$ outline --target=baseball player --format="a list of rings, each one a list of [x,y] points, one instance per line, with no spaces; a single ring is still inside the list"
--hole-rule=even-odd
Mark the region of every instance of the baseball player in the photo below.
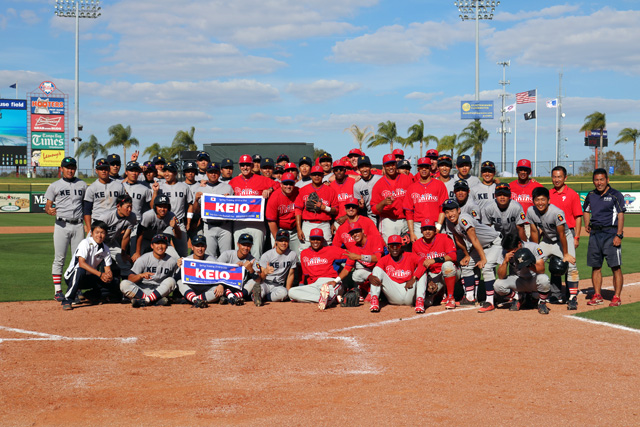
[[[496,170],[495,165],[492,161],[486,161],[481,164],[481,175],[482,179],[478,184],[471,188],[470,194],[475,202],[479,207],[481,211],[488,205],[492,203],[495,197],[496,180],[495,179]]]
[[[54,299],[60,303],[64,298],[61,285],[62,274],[68,247],[71,254],[75,253],[77,247],[84,238],[82,222],[83,218],[82,204],[87,187],[86,183],[75,176],[77,169],[76,160],[72,157],[65,157],[61,163],[62,178],[52,183],[45,192],[46,203],[45,208],[46,213],[56,218],[53,235],[54,247],[54,259],[52,265],[52,278],[54,286]]]
[[[93,220],[102,220],[108,213],[114,209],[117,197],[125,193],[126,191],[124,186],[120,180],[112,180],[109,176],[110,167],[105,159],[101,158],[96,161],[96,172],[99,178],[88,186],[84,196],[83,207],[83,211],[85,226],[85,232],[88,233]]]
[[[322,183],[329,182],[333,179],[332,166],[333,162],[331,154],[327,153],[328,152],[324,152],[318,157],[316,165],[321,166],[323,173],[323,178]]]
[[[203,220],[203,232],[207,243],[206,248],[207,252],[210,256],[215,257],[220,253],[231,250],[233,246],[233,240],[232,221],[208,219]],[[234,194],[233,188],[228,183],[224,183],[219,181],[221,170],[219,163],[209,163],[206,169],[207,180],[205,185],[198,187],[195,196],[193,206],[194,214],[201,211],[201,200],[203,194],[214,194],[228,196]]]
[[[359,214],[360,203],[353,197],[345,202],[346,216],[346,220],[343,224],[339,226],[333,238],[332,246],[341,247],[354,243],[354,242],[350,235],[351,225],[357,223],[363,230],[366,236],[373,237],[381,237],[381,236],[374,223],[374,222],[367,217]]]
[[[535,181],[530,178],[531,170],[531,162],[525,158],[518,161],[516,169],[518,179],[511,182],[510,185],[512,195],[512,199],[520,203],[525,213],[528,211],[529,207],[533,206],[533,202],[531,197],[533,189],[543,186],[541,184]]]
[[[509,185],[505,183],[501,183],[496,185],[494,202],[484,205],[482,219],[483,223],[493,227],[504,236],[508,234],[518,235],[523,240],[527,240],[524,227],[526,223],[526,215],[519,203],[511,199],[511,190]]]
[[[438,157],[437,163],[439,175],[438,180],[444,183],[448,193],[448,198],[455,198],[453,187],[455,181],[450,174],[453,165],[451,155],[443,154]]]
[[[176,236],[180,240],[182,231],[179,226],[177,219],[171,209],[170,199],[167,195],[159,194],[154,200],[153,210],[148,211],[144,213],[138,224],[135,248],[135,252],[132,256],[133,263],[143,254],[149,252],[151,246],[151,242],[154,236],[167,232]],[[177,259],[180,257],[174,247],[169,245],[166,251],[169,255]]]
[[[431,160],[427,157],[423,157],[418,160],[418,166],[419,180],[408,187],[407,191],[407,195],[404,199],[403,206],[407,220],[409,234],[412,242],[418,240],[421,234],[420,225],[425,219],[430,219],[440,231],[444,222],[444,217],[441,206],[448,197],[445,185],[439,180],[432,178],[431,173]]]
[[[454,183],[454,190],[455,198],[461,210],[461,213],[465,213],[470,215],[478,221],[482,221],[482,212],[479,206],[477,205],[472,197],[470,197],[470,190],[466,180],[459,180]]]
[[[549,279],[545,272],[544,249],[532,242],[523,242],[517,235],[509,234],[502,239],[503,250],[498,261],[499,265],[497,272],[499,278],[495,283],[495,292],[511,301],[510,310],[517,311],[521,309],[524,294],[535,292],[539,294],[538,310],[539,314],[548,314],[547,299],[550,288]]]
[[[171,205],[171,210],[177,218],[178,226],[181,232],[179,236],[175,233],[173,240],[176,250],[181,257],[187,256],[188,250],[188,239],[187,230],[190,225],[190,221],[193,216],[192,205],[194,196],[189,186],[183,182],[178,182],[176,178],[178,170],[176,164],[172,162],[168,162],[164,167],[164,174],[165,182],[160,183],[156,183],[152,186],[154,199],[160,194],[168,195]]]
[[[493,284],[495,280],[495,274],[494,269],[502,249],[500,245],[501,241],[500,233],[488,226],[477,221],[470,215],[461,213],[458,203],[452,199],[448,199],[443,206],[443,210],[447,219],[447,228],[453,236],[457,246],[462,250],[464,257],[459,261],[463,283],[465,290],[465,295],[460,305],[475,305],[474,291],[476,286],[474,275],[474,267],[478,267],[482,272],[486,294],[486,300],[480,308],[478,312],[488,312],[494,310],[494,293]]]
[[[347,156],[348,161],[351,163],[351,169],[356,172],[354,173],[359,175],[358,166],[358,161],[359,157],[365,156],[365,153],[361,150],[356,148],[351,150],[350,150]]]
[[[549,203],[549,190],[544,187],[538,187],[533,190],[532,195],[534,205],[527,210],[527,219],[531,227],[531,241],[540,245],[545,253],[545,261],[552,255],[556,255],[569,264],[568,277],[576,279],[566,282],[573,300],[571,305],[575,303],[577,309],[577,298],[579,274],[575,262],[575,247],[573,243],[573,234],[567,226],[564,211]],[[560,276],[552,275],[551,282],[552,303],[563,304],[562,280]]]
[[[336,271],[333,266],[334,262],[345,259],[343,250],[335,247],[326,245],[323,228],[314,228],[309,233],[310,247],[303,250],[300,255],[300,263],[302,268],[303,282],[308,284],[290,288],[288,294],[291,301],[318,303],[319,310],[325,310],[335,303],[338,296],[343,294],[342,281],[350,272],[346,267],[336,276]]]
[[[260,171],[261,175],[268,178],[273,180],[273,176],[274,168],[275,164],[273,159],[268,157],[266,157],[261,159],[260,166]]]
[[[117,286],[111,268],[112,262],[108,246],[103,242],[107,235],[108,226],[103,221],[95,221],[91,226],[91,233],[86,239],[82,240],[74,252],[73,257],[64,275],[68,288],[61,301],[63,310],[73,310],[72,303],[81,290],[90,288],[101,293],[103,289],[110,292],[114,286]],[[104,272],[98,271],[98,267],[104,262]]]
[[[225,298],[221,300],[222,305],[226,303],[225,300],[232,305],[243,305],[245,293],[249,296],[253,286],[261,281],[260,272],[258,261],[253,255],[251,250],[254,243],[253,236],[247,233],[243,233],[239,237],[236,245],[237,249],[228,250],[222,253],[218,259],[218,262],[223,263],[244,266],[245,270],[245,275],[243,279],[243,290],[239,291],[236,289],[225,286]]]
[[[274,248],[264,253],[260,260],[260,272],[261,282],[253,284],[251,290],[247,289],[256,306],[262,306],[265,300],[275,302],[285,301],[294,281],[295,271],[298,261],[297,253],[288,248],[291,234],[288,230],[280,230],[276,233]]]
[[[384,176],[374,185],[371,198],[371,202],[372,212],[380,217],[379,229],[384,240],[388,240],[389,236],[394,235],[401,235],[408,232],[408,227],[403,205],[404,199],[407,193],[407,189],[413,184],[412,178],[406,175],[399,174],[396,167],[398,162],[393,154],[388,154],[383,157]]]
[[[307,156],[302,156],[299,160],[298,166],[300,175],[296,186],[300,188],[306,185],[311,184],[311,178],[310,173],[313,166],[313,160]]]
[[[415,181],[414,177],[411,173],[411,164],[408,160],[404,159],[402,160],[397,160],[397,168],[398,172],[402,174],[411,176],[412,180]]]
[[[107,156],[107,161],[109,165],[109,177],[113,180],[117,181],[121,181],[124,179],[119,174],[121,167],[121,160],[119,155],[115,154],[111,154]]]
[[[322,183],[323,177],[323,171],[321,166],[314,166],[311,170],[312,184],[302,187],[296,199],[295,204],[296,226],[301,250],[307,249],[310,245],[310,241],[306,238],[312,229],[319,228],[323,230],[325,240],[330,244],[332,240],[331,221],[337,214],[337,210],[338,202],[336,193],[331,187]]]
[[[430,149],[426,152],[425,156],[429,158],[431,162],[430,168],[431,170],[431,174],[432,178],[437,179],[440,175],[440,174],[437,161],[440,156],[438,150],[434,149]],[[416,176],[416,179],[418,179],[418,176]]]
[[[222,182],[229,183],[233,177],[234,165],[233,161],[231,159],[225,158],[220,162],[221,174],[220,181]]]
[[[298,168],[295,163],[290,162],[285,165],[284,169],[284,173],[289,173],[293,175],[295,181],[297,182],[299,173]]]
[[[125,171],[125,178],[122,182],[126,192],[132,199],[132,211],[136,216],[139,221],[144,213],[150,209],[150,203],[153,199],[153,192],[150,187],[138,180],[142,170],[138,162],[133,161],[127,163]]]
[[[194,198],[195,203],[195,195],[201,188],[207,180],[206,175],[206,169],[207,165],[204,166],[205,170],[205,175],[204,182],[196,179],[199,169],[197,162],[191,161],[184,161],[182,170],[184,179],[183,182],[188,186]],[[187,212],[187,221],[188,225],[187,230],[187,235],[189,239],[198,234],[202,234],[203,230],[203,224],[201,220],[200,211],[194,208]],[[191,217],[189,221],[189,216]]]
[[[413,243],[412,252],[419,256],[428,273],[427,289],[417,288],[416,311],[420,313],[427,307],[433,304],[433,299],[440,291],[446,287],[446,293],[443,299],[446,309],[455,309],[456,305],[454,297],[455,284],[460,275],[460,270],[456,267],[457,255],[455,244],[451,238],[444,233],[439,233],[433,220],[426,218],[421,224],[422,237]],[[429,295],[425,296],[424,290],[429,291]]]
[[[157,178],[157,182],[164,182],[164,169],[167,163],[166,159],[163,156],[159,155],[153,158],[152,161],[154,164],[156,170]]]
[[[392,152],[392,154],[395,158],[397,162],[405,159],[405,155],[403,150],[401,149],[394,149]]]
[[[251,157],[247,155],[242,155],[239,160],[241,175],[234,178],[229,182],[234,191],[234,195],[247,196],[260,196],[267,200],[279,184],[269,178],[255,174],[251,168]],[[251,250],[254,258],[258,258],[262,253],[263,244],[266,232],[266,226],[264,221],[245,221],[235,224],[234,233],[234,240],[238,241],[239,236],[246,233],[252,234],[254,243]]]
[[[475,176],[471,176],[472,162],[470,156],[466,155],[460,155],[457,159],[456,164],[457,170],[457,174],[453,178],[455,182],[461,180],[466,180],[470,188],[475,186],[479,184],[480,180]]]
[[[354,197],[360,201],[360,208],[363,212],[363,215],[366,211],[366,216],[374,222],[377,227],[378,221],[377,215],[373,214],[371,204],[371,196],[374,186],[381,177],[382,176],[372,174],[371,166],[372,166],[368,156],[363,155],[357,158],[357,166],[361,179],[354,184]]]
[[[261,166],[262,156],[258,154],[254,154],[252,157],[252,172],[257,175],[261,175],[260,166]]]
[[[140,174],[138,179],[146,186],[151,189],[153,183],[157,182],[157,171],[152,161],[148,161],[143,164],[142,168],[143,172]]]
[[[199,182],[206,181],[208,180],[206,171],[208,166],[211,161],[209,154],[205,151],[200,151],[196,157],[197,168],[197,172],[195,176],[195,180]]]
[[[174,278],[177,268],[177,259],[169,256],[166,252],[169,242],[168,237],[162,233],[152,237],[151,244],[152,252],[143,255],[135,261],[127,280],[121,280],[120,289],[124,296],[130,299],[133,308],[137,308],[152,305],[164,306],[169,304],[167,297],[176,286],[176,282]]]
[[[424,302],[416,300],[416,286],[424,292],[427,278],[421,259],[412,252],[402,253],[402,238],[398,235],[391,235],[387,242],[389,254],[381,258],[375,266],[369,279],[371,287],[371,293],[370,312],[380,312],[379,296],[383,291],[389,303],[395,305],[412,305],[416,302],[416,313],[424,312]]]
[[[336,193],[338,204],[338,211],[336,221],[338,224],[342,224],[346,219],[346,215],[344,203],[354,197],[354,188],[355,180],[352,178],[346,175],[347,167],[345,163],[341,160],[338,160],[333,163],[333,168],[334,180],[329,185]]]
[[[224,286],[220,284],[186,284],[179,278],[177,285],[180,292],[184,297],[188,301],[196,308],[206,308],[209,302],[216,303],[224,293]],[[196,235],[191,240],[191,244],[193,253],[185,258],[181,258],[177,259],[178,275],[184,259],[190,259],[206,261],[216,261],[216,258],[206,253],[207,244],[206,239],[203,235]]]
[[[127,277],[130,273],[130,268],[132,260],[127,251],[131,236],[131,233],[137,223],[137,219],[134,213],[132,213],[132,198],[127,194],[121,194],[116,200],[116,209],[111,211],[103,217],[103,221],[108,225],[108,233],[105,242],[109,247],[111,256],[117,263],[113,266],[114,276],[118,280],[120,276]]]
[[[295,176],[288,172],[282,176],[280,189],[276,189],[268,201],[265,214],[271,234],[272,245],[275,245],[277,234],[280,231],[285,231],[289,233],[289,246],[294,253],[299,253],[300,244],[297,231],[295,213],[295,201],[298,196],[300,190],[295,185]]]
[[[277,157],[276,161],[276,165],[282,166],[284,169],[290,161],[289,156],[285,154],[281,154]]]
[[[352,279],[356,285],[360,290],[361,301],[363,301],[369,292],[370,288],[368,280],[377,262],[383,257],[385,249],[385,245],[382,237],[378,234],[367,235],[364,231],[362,225],[358,222],[344,222],[348,226],[351,243],[346,243],[346,248],[347,264],[345,268],[348,272],[353,267]]]

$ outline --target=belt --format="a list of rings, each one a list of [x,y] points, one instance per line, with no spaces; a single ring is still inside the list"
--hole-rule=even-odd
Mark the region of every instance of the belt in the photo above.
[[[590,225],[590,229],[598,231],[603,230],[616,228],[617,230],[617,226],[606,226]]]
[[[82,223],[82,220],[78,219],[79,220],[71,220],[59,217],[57,217],[56,220],[62,221],[71,224],[76,225]]]

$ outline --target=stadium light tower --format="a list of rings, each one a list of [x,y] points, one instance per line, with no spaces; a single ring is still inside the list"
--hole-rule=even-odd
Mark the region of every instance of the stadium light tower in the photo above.
[[[476,23],[475,28],[476,32],[475,37],[476,35],[475,80],[475,100],[479,101],[479,20],[492,20],[495,9],[500,3],[500,1],[486,0],[460,0],[454,2],[460,13],[459,17],[460,17],[462,21],[475,19]]]
[[[78,149],[78,145],[81,140],[79,136],[80,125],[79,124],[79,18],[97,18],[101,15],[100,11],[101,9],[99,0],[56,0],[55,11],[55,15],[59,17],[68,17],[75,18],[75,108],[74,145],[74,158]]]

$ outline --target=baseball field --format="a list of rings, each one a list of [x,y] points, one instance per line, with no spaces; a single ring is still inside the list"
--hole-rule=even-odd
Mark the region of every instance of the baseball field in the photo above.
[[[637,368],[640,349],[640,240],[630,226],[623,244],[625,283],[622,308],[587,308],[585,295],[591,288],[590,279],[581,280],[578,315],[570,315],[565,306],[551,305],[551,315],[543,316],[532,310],[513,312],[503,309],[481,314],[472,309],[445,310],[443,306],[430,307],[424,315],[416,315],[411,307],[383,306],[381,313],[371,314],[366,306],[319,311],[312,304],[268,303],[265,307],[216,305],[203,310],[183,306],[135,308],[124,305],[79,306],[67,313],[53,300],[50,273],[52,246],[50,230],[30,227],[47,226],[47,218],[30,214],[14,223],[19,229],[0,229],[0,301],[0,311],[0,417],[2,425],[207,425],[217,424],[280,425],[388,425],[429,424],[538,425],[640,425],[640,375]],[[605,278],[605,300],[612,297],[610,276]],[[583,261],[587,242],[584,237],[577,258]],[[591,273],[584,264],[578,264],[583,278]],[[2,227],[12,218],[2,215]]]

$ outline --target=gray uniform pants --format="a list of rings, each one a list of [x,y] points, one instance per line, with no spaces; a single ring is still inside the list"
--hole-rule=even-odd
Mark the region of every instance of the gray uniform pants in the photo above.
[[[54,259],[52,265],[52,275],[62,275],[64,266],[66,260],[67,248],[70,246],[72,257],[80,242],[85,238],[83,224],[73,224],[60,220],[56,220],[54,228],[53,238],[54,242]]]
[[[382,287],[371,285],[371,295],[379,297],[381,292],[385,295],[389,303],[395,305],[408,305],[410,306],[414,304],[417,292],[421,292],[422,297],[426,291],[427,276],[423,275],[414,285],[411,289],[405,289],[405,283],[399,283],[393,280],[386,274],[382,268],[376,266],[373,270],[373,275],[382,281]]]
[[[527,293],[533,292],[548,293],[550,289],[550,282],[549,277],[545,274],[533,274],[532,277],[527,278],[523,278],[516,275],[511,275],[504,279],[498,279],[494,284],[494,289],[496,293],[503,296],[509,294],[513,291]]]
[[[367,281],[369,277],[372,273],[372,269],[367,268],[358,262],[356,262],[356,266],[352,273],[352,280],[357,284],[363,283],[363,282]]]
[[[227,221],[226,222],[206,223],[204,225],[204,229],[203,233],[206,239],[207,244],[206,253],[217,258],[222,252],[233,249],[233,240],[232,223]]]
[[[131,269],[132,265],[124,261],[122,257],[122,252],[121,247],[113,245],[113,247],[109,246],[110,253],[113,261],[117,266],[119,268],[121,277],[128,277],[129,274],[131,274]]]
[[[564,255],[563,255],[560,242],[551,243],[541,242],[539,245],[546,255],[545,262],[551,255],[555,255],[562,259]],[[575,264],[569,263],[567,274],[567,282],[579,282],[579,273]],[[560,286],[552,281],[551,284],[551,294],[559,298],[563,298],[561,286],[561,279],[558,279],[560,283]],[[576,256],[575,246],[573,240],[573,232],[567,238],[568,253],[574,257]]]
[[[245,288],[250,295],[252,291],[254,286],[261,286],[261,296],[263,300],[268,296],[270,301],[275,302],[281,302],[288,296],[288,292],[284,284],[270,283],[265,283],[255,284],[255,282],[249,286],[249,282],[245,286]]]
[[[179,290],[182,295],[186,295],[190,291],[192,291],[201,297],[208,302],[217,302],[220,297],[215,297],[215,290],[218,285],[188,285],[184,284],[182,280],[177,280],[177,286]]]
[[[320,290],[323,284],[335,280],[335,278],[322,277],[317,279],[314,283],[302,286],[292,287],[288,292],[289,298],[296,301],[301,302],[308,302],[315,303],[319,302],[320,296]]]
[[[120,290],[126,297],[131,299],[135,298],[139,291],[143,292],[145,296],[150,295],[153,291],[157,291],[162,297],[165,297],[171,293],[176,287],[176,281],[171,277],[164,279],[158,286],[150,286],[141,284],[139,285],[128,280],[123,280],[120,284]]]
[[[311,230],[318,228],[322,229],[327,245],[331,245],[332,239],[331,226],[329,222],[322,222],[318,223],[306,221],[302,221],[302,230],[305,237],[305,242],[300,242],[300,251],[301,251],[310,247],[310,240],[309,238]]]
[[[253,238],[253,245],[251,249],[251,253],[256,259],[260,259],[263,252],[263,248],[266,228],[264,222],[254,221],[239,221],[234,223],[233,242],[237,243],[241,234],[246,233],[250,234]]]
[[[185,224],[180,222],[179,226],[181,231],[181,235],[180,239],[176,238],[172,230],[172,232],[174,245],[176,250],[180,257],[186,257],[188,254],[188,236]]]
[[[406,219],[399,219],[381,218],[379,225],[379,230],[382,236],[385,243],[388,241],[389,236],[394,235],[401,235],[408,232],[408,225]]]
[[[495,268],[498,264],[498,260],[502,252],[501,242],[501,238],[497,237],[488,248],[483,248],[484,253],[487,261],[482,271],[482,275],[485,282],[491,280],[495,280]],[[461,266],[462,273],[462,277],[467,277],[474,276],[474,270],[476,263],[480,261],[480,255],[473,247],[469,252],[471,258],[467,266]]]

